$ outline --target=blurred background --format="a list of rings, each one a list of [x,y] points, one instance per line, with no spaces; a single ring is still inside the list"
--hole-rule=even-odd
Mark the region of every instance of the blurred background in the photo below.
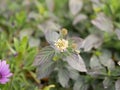
[[[120,41],[119,43],[120,37],[120,0],[0,0],[0,59],[5,59],[10,65],[11,70],[14,74],[10,82],[4,85],[0,85],[3,90],[17,90],[50,90],[50,86],[48,85],[57,86],[51,90],[73,90],[72,88],[74,87],[74,90],[110,90],[114,90],[119,87],[119,89],[115,90],[120,90],[120,86],[117,81],[115,85],[115,81],[119,78],[119,65],[117,64],[120,60]],[[83,79],[88,80],[86,85],[85,83],[85,88],[80,89],[79,84],[80,86],[80,82],[76,84],[72,80],[69,88],[64,88],[56,81],[49,81],[49,78],[45,78],[42,80],[36,79],[36,68],[32,64],[36,55],[42,47],[44,47],[48,45],[45,39],[45,33],[50,30],[53,31],[58,31],[62,29],[62,28],[66,28],[69,32],[69,36],[78,36],[86,40],[87,44],[89,45],[86,50],[86,52],[82,52],[81,54],[84,59],[86,64],[88,68],[90,67],[89,63],[93,55],[100,55],[101,53],[105,53],[105,57],[110,53],[112,53],[110,57],[114,64],[115,69],[109,70],[107,67],[114,65],[110,64],[109,66],[102,64],[107,70],[107,75],[109,72],[110,77],[106,79],[106,76],[101,77],[99,76],[94,79],[87,77],[83,74]],[[95,33],[96,37],[89,37]],[[89,48],[96,46],[98,48],[89,49]],[[96,41],[95,38],[101,39]],[[105,89],[105,86],[110,87]],[[90,38],[87,41],[86,38]],[[111,75],[114,73],[116,75]],[[96,85],[98,85],[96,89]],[[94,63],[97,64],[98,62]],[[101,72],[103,71],[98,71]]]

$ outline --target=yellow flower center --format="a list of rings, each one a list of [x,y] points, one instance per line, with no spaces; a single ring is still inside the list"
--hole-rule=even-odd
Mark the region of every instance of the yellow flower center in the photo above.
[[[65,48],[68,48],[68,41],[64,39],[58,39],[58,41],[56,41],[54,45],[58,48],[57,49],[61,51],[62,52],[67,49]]]

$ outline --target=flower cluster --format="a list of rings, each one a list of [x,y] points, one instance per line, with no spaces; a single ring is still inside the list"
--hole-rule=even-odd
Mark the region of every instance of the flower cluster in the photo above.
[[[64,39],[58,39],[58,41],[56,41],[54,45],[58,48],[57,49],[61,51],[61,52],[65,51],[68,47],[68,41]]]

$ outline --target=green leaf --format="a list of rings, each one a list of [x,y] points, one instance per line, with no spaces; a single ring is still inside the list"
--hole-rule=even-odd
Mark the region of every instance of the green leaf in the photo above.
[[[29,40],[29,46],[32,47],[39,47],[40,45],[40,39],[36,38],[32,38],[32,36]]]
[[[13,54],[16,54],[16,51],[12,48],[8,42],[7,41],[7,45],[10,50]]]
[[[60,29],[60,25],[55,22],[52,20],[47,20],[42,23],[38,25],[38,27],[44,34],[50,31],[52,32],[53,30],[53,32],[61,30]]]
[[[76,16],[73,21],[73,25],[77,25],[78,23],[83,21],[87,19],[87,16],[84,14],[80,14]]]
[[[95,76],[102,75],[106,74],[106,69],[102,66],[98,57],[96,56],[92,56],[90,60],[90,64],[91,70],[88,71],[88,75],[89,74],[95,77]]]
[[[90,65],[91,69],[99,69],[103,68],[97,56],[92,56],[90,60]]]
[[[78,77],[80,78],[74,83],[73,90],[88,90],[88,84],[86,84],[82,77]]]
[[[112,61],[112,56],[111,52],[107,50],[103,50],[101,55],[99,56],[100,62],[110,70],[114,69],[115,68],[115,64],[113,60]]]
[[[87,36],[83,42],[83,45],[82,45],[84,49],[84,51],[90,51],[93,47],[96,48],[100,47],[103,41],[103,39],[101,35],[97,34],[92,34],[88,36]]]
[[[81,90],[81,88],[83,84],[83,82],[79,80],[80,81],[76,81],[74,85],[73,90]]]
[[[44,64],[38,66],[37,69],[36,74],[37,72],[37,78],[40,79],[47,77],[49,77],[49,76],[54,69],[55,65],[54,62],[48,61],[46,63],[42,63]]]
[[[26,55],[25,60],[26,58],[25,65],[25,66],[30,67],[31,66],[32,68],[32,64],[34,59],[36,55],[36,48],[31,48],[33,49],[30,49],[29,53]],[[28,61],[29,59],[29,63]]]
[[[48,30],[45,34],[46,39],[48,42],[48,43],[52,44],[56,41],[57,41],[60,36],[57,32],[49,31]]]
[[[115,90],[120,90],[120,79],[118,79],[115,83]]]
[[[100,0],[91,0],[93,8],[93,10],[97,13],[101,11],[103,4]]]
[[[111,86],[109,85],[112,85],[112,81],[109,77],[105,77],[104,82],[103,80],[103,85],[105,89]]]
[[[49,61],[52,61],[52,59],[54,55],[55,52],[53,48],[49,46],[44,47],[46,48],[41,49],[38,55],[37,55],[33,64],[34,65],[36,66],[41,65]]]
[[[115,32],[119,40],[120,40],[120,29],[116,29]]]
[[[81,72],[87,72],[87,70],[84,62],[81,56],[77,54],[72,54],[69,56],[67,56],[65,60],[66,60],[71,67]]]
[[[109,18],[103,13],[99,13],[95,19],[93,20],[92,21],[93,26],[94,25],[99,29],[106,32],[113,32],[113,24],[110,18]]]
[[[111,8],[114,14],[117,14],[115,13],[119,12],[120,8],[119,4],[120,2],[119,0],[108,0]]]
[[[79,76],[79,72],[71,67],[69,66],[67,66],[67,70],[68,68],[70,78],[74,80],[77,80]]]
[[[14,38],[14,45],[17,52],[19,49],[19,42],[17,38]]]
[[[21,11],[17,13],[16,13],[15,17],[18,25],[20,26],[23,25],[26,19],[26,12],[25,11]]]
[[[27,37],[23,37],[20,43],[19,49],[19,53],[20,52],[24,53],[26,51],[28,42],[28,38]]]
[[[58,74],[58,79],[60,83],[62,86],[63,87],[68,87],[68,83],[69,79],[70,79],[68,70],[66,69],[59,69]]]
[[[83,5],[83,0],[69,0],[69,6],[70,12],[74,15],[78,14],[81,9],[82,9]]]
[[[54,0],[46,0],[46,3],[49,11],[53,11],[55,9],[54,6],[55,8]]]
[[[26,29],[22,29],[19,33],[20,40],[21,39],[25,37],[30,38],[32,35],[34,31],[32,30],[34,29],[28,28],[24,28]]]

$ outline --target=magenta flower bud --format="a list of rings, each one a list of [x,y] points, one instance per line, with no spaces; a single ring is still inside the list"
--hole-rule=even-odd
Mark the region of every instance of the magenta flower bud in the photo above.
[[[8,82],[10,77],[12,76],[12,73],[10,71],[9,65],[8,63],[7,65],[5,60],[1,61],[0,59],[0,84],[4,84]]]

